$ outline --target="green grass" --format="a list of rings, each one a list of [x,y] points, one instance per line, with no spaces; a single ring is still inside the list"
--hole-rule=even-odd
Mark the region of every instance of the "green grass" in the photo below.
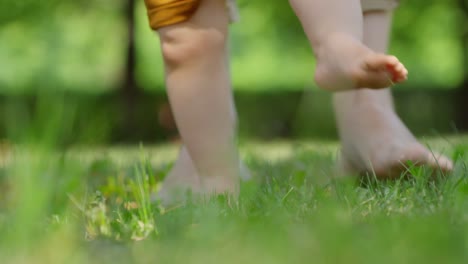
[[[431,145],[448,153],[457,160],[455,173],[449,177],[432,181],[426,169],[411,168],[414,178],[389,182],[377,182],[372,179],[361,185],[352,179],[330,180],[337,149],[336,143],[304,142],[246,143],[242,146],[243,155],[255,176],[262,180],[258,183],[244,183],[238,203],[218,196],[203,204],[191,202],[184,206],[162,207],[151,199],[169,169],[176,154],[175,146],[155,146],[90,149],[75,149],[59,153],[31,147],[18,147],[12,155],[1,150],[0,233],[0,263],[467,263],[468,257],[468,156],[468,138],[457,137],[430,141]]]

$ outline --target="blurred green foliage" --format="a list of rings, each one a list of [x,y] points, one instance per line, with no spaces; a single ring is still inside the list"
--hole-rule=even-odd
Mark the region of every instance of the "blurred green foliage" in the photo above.
[[[122,79],[125,60],[125,49],[128,39],[124,15],[124,1],[97,0],[87,1],[54,0],[44,1],[24,0],[20,1],[0,0],[0,93],[13,93],[46,89],[76,90],[99,93],[117,88]],[[239,0],[242,20],[232,26],[231,45],[233,80],[236,89],[254,90],[297,89],[314,86],[312,75],[314,64],[313,55],[300,26],[287,1]],[[462,44],[461,40],[463,12],[459,10],[456,0],[439,1],[405,0],[396,13],[391,52],[400,57],[410,70],[410,79],[404,88],[419,88],[423,87],[452,88],[460,85],[464,77]],[[157,37],[148,27],[143,0],[137,2],[137,61],[136,73],[140,86],[147,90],[163,89],[163,71]]]

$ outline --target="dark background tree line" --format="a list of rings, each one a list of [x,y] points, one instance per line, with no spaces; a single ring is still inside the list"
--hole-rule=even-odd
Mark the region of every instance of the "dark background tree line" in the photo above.
[[[61,0],[38,1],[28,0],[18,1],[0,0],[0,44],[0,64],[7,72],[0,76],[0,94],[5,97],[34,95],[37,90],[64,91],[70,97],[82,102],[88,101],[86,108],[108,105],[105,113],[114,115],[110,127],[118,127],[117,140],[151,138],[162,130],[161,124],[155,125],[141,124],[155,122],[165,101],[162,84],[161,64],[157,62],[157,41],[145,24],[143,1],[127,0],[118,1],[112,0],[77,1]],[[244,108],[259,112],[257,118],[269,117],[271,123],[260,131],[274,131],[271,136],[291,136],[291,119],[296,119],[299,102],[304,102],[303,87],[300,83],[313,87],[313,83],[302,82],[309,79],[305,73],[297,80],[277,80],[268,77],[277,75],[273,70],[256,73],[260,80],[251,80],[248,74],[236,69],[236,65],[256,65],[255,69],[269,68],[268,53],[278,53],[278,65],[280,56],[290,56],[292,62],[291,70],[297,72],[304,71],[305,60],[310,60],[310,51],[299,24],[289,6],[288,1],[240,0],[239,4],[244,15],[241,25],[233,25],[232,51],[234,78],[241,116]],[[396,14],[393,37],[394,51],[407,62],[416,76],[416,80],[396,89],[400,93],[429,94],[433,93],[445,95],[456,106],[450,116],[458,129],[468,130],[467,106],[468,92],[468,0],[431,1],[413,0],[404,2]],[[289,114],[268,113],[268,104],[262,109],[252,110],[249,97],[265,98],[281,93],[288,95],[279,98],[290,98],[281,109]],[[41,64],[34,68],[29,65],[37,63],[33,56],[29,56],[33,63],[21,57],[23,47],[29,47],[42,44]],[[244,33],[246,24],[253,24],[259,31]],[[420,27],[427,26],[433,38],[425,38]],[[419,51],[425,49],[429,56],[416,57]],[[149,135],[134,132],[138,130],[146,130]],[[432,64],[428,62],[431,57],[437,61]],[[438,52],[432,56],[431,49]],[[168,137],[166,131],[161,138]],[[281,119],[280,126],[275,118]],[[31,54],[38,53],[31,48]]]

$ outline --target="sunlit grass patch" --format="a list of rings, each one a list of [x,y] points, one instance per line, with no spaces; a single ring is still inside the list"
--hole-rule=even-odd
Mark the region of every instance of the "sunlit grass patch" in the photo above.
[[[467,147],[465,138],[457,137],[441,140],[428,140],[436,148],[450,146],[444,151],[457,159],[455,172],[449,177],[434,180],[430,171],[409,166],[415,177],[386,182],[372,179],[361,183],[354,178],[331,179],[339,146],[333,142],[247,142],[242,144],[242,153],[255,176],[261,180],[243,184],[239,200],[235,202],[219,197],[202,203],[195,201],[164,208],[153,198],[176,156],[178,147],[173,145],[157,146],[135,146],[94,149],[78,149],[63,151],[26,148],[19,148],[10,153],[10,161],[1,168],[0,249],[2,263],[195,263],[300,263],[312,260],[316,263],[398,263],[402,262],[429,263],[462,263],[467,256],[466,240],[468,236],[468,208]]]

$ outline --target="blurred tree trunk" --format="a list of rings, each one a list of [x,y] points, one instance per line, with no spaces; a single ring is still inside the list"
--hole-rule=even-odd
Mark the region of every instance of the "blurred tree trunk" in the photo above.
[[[464,79],[460,88],[459,89],[455,99],[457,102],[457,121],[456,119],[457,128],[463,131],[468,131],[468,0],[458,0],[458,5],[460,9],[464,14],[460,22],[460,34],[463,56],[463,67]]]
[[[463,11],[464,15],[460,24],[461,33],[461,37],[463,52],[463,64],[464,70],[463,72],[467,73],[468,71],[468,0],[458,0],[459,6],[459,8]],[[465,84],[468,78],[466,74],[465,77]]]
[[[126,0],[124,9],[127,28],[127,37],[126,60],[124,72],[124,77],[120,91],[122,102],[122,139],[127,139],[131,137],[132,131],[136,123],[135,120],[135,108],[137,101],[139,91],[137,86],[135,74],[136,55],[135,40],[135,0]]]

